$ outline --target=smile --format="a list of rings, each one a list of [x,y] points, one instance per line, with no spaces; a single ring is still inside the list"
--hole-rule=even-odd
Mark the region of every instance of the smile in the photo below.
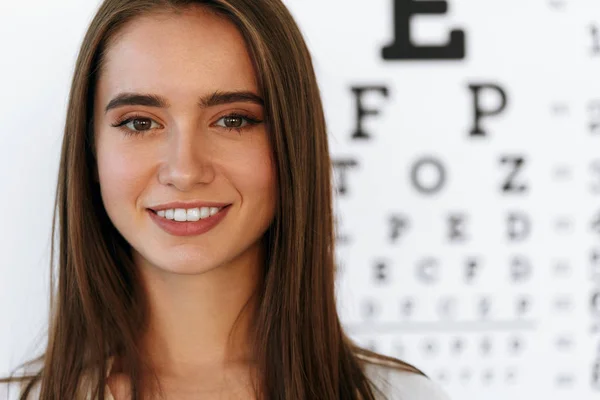
[[[157,215],[164,218],[181,222],[190,221],[196,221],[210,217],[218,213],[223,207],[202,207],[198,208],[182,209],[184,208],[169,209],[157,211]]]
[[[209,231],[220,223],[228,213],[231,205],[220,208],[212,207],[206,207],[191,209],[179,209],[163,210],[156,212],[152,210],[148,209],[149,216],[161,229],[169,234],[176,236],[191,236],[203,234]]]

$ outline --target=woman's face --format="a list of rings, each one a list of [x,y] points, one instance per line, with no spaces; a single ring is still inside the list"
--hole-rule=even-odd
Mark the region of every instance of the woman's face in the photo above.
[[[136,259],[162,270],[179,273],[197,273],[233,262],[244,262],[256,254],[261,238],[274,217],[276,194],[276,177],[273,162],[254,70],[242,36],[230,21],[198,9],[178,15],[166,14],[139,17],[125,27],[109,47],[96,90],[94,105],[94,121],[98,176],[104,206],[113,224],[130,244]],[[152,208],[176,201],[187,202],[209,202],[230,204],[217,224],[203,233],[183,235],[163,229]],[[184,211],[175,211],[175,219],[197,214],[186,206]],[[171,222],[179,227],[191,223]]]

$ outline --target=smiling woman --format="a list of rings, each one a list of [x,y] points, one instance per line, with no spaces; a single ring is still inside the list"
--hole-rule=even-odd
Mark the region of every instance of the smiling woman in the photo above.
[[[208,1],[142,0],[107,0],[102,3],[86,35],[76,65],[67,114],[56,200],[60,235],[57,288],[51,303],[51,321],[46,352],[6,379],[9,398],[54,400],[175,398],[230,399],[442,399],[447,398],[420,371],[407,363],[360,348],[342,331],[335,303],[334,233],[330,160],[323,110],[309,52],[292,17],[279,0],[216,0]]]

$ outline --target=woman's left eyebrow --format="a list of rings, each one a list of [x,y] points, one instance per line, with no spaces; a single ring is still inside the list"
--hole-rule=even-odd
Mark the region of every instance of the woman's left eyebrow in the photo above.
[[[205,108],[226,104],[238,102],[249,102],[264,106],[264,100],[258,95],[250,91],[228,91],[226,92],[218,91],[201,97],[198,102],[198,107]],[[107,105],[105,109],[105,113],[112,109],[129,105],[138,105],[161,108],[169,108],[170,105],[167,99],[159,95],[151,94],[146,94],[128,92],[121,93],[114,97]]]

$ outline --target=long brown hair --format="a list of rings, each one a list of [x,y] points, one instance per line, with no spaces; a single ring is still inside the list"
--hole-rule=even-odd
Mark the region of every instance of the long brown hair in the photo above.
[[[48,339],[45,354],[23,365],[43,364],[39,371],[21,378],[4,378],[3,382],[25,381],[20,399],[25,400],[37,381],[40,385],[40,398],[44,400],[77,399],[83,375],[92,377],[91,397],[104,399],[109,356],[118,355],[123,361],[121,368],[131,379],[132,399],[141,398],[143,356],[137,342],[147,319],[147,306],[130,252],[130,246],[111,223],[102,204],[99,185],[94,178],[96,164],[92,123],[94,91],[105,53],[121,28],[139,16],[154,12],[182,12],[190,6],[202,6],[231,20],[243,35],[256,70],[259,87],[265,102],[266,121],[277,171],[278,198],[275,218],[263,238],[267,256],[262,275],[252,336],[259,374],[256,399],[310,399],[331,400],[374,399],[373,387],[363,368],[365,362],[385,362],[394,368],[423,374],[418,369],[395,358],[384,356],[358,346],[344,333],[337,312],[334,289],[335,277],[332,171],[323,109],[310,54],[299,29],[289,12],[280,0],[105,0],[97,12],[84,38],[77,61],[69,99],[55,202],[52,239],[58,226],[58,280],[54,276],[52,263],[56,249],[51,245],[51,285]]]

